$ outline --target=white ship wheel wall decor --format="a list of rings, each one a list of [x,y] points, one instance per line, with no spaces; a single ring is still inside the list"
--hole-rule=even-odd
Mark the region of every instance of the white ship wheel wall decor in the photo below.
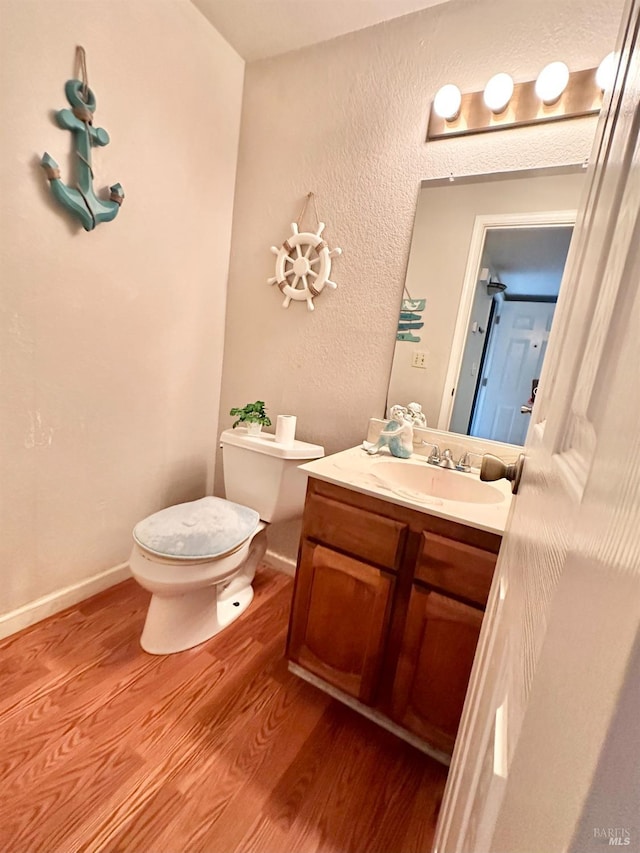
[[[325,286],[335,289],[338,285],[330,280],[331,260],[343,252],[340,248],[330,249],[321,235],[325,227],[325,223],[319,222],[315,232],[300,232],[298,222],[291,223],[292,234],[279,248],[272,245],[271,250],[276,256],[275,267],[275,276],[267,280],[270,285],[276,284],[284,296],[283,307],[287,309],[291,301],[306,301],[308,310],[314,311],[313,299],[321,293]],[[301,222],[306,204],[299,218]],[[308,193],[307,202],[314,194]]]

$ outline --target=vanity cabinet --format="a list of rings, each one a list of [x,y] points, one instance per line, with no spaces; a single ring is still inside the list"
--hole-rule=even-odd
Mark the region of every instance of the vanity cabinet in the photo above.
[[[310,477],[307,494],[286,654],[298,672],[379,722],[419,740],[438,753],[450,754],[454,743],[500,542],[502,537],[372,497]]]

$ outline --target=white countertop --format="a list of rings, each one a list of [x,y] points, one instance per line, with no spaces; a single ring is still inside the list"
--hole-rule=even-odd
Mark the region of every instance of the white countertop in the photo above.
[[[494,533],[503,534],[512,499],[510,484],[504,480],[490,483],[501,495],[497,503],[478,503],[433,497],[426,494],[408,496],[407,489],[397,488],[387,480],[383,480],[376,472],[376,464],[382,460],[400,465],[425,466],[425,483],[429,473],[435,467],[428,464],[425,456],[415,454],[408,460],[395,458],[385,449],[374,457],[359,446],[301,465],[300,469],[315,478],[421,512]],[[477,472],[466,473],[435,468],[450,477],[479,479]]]

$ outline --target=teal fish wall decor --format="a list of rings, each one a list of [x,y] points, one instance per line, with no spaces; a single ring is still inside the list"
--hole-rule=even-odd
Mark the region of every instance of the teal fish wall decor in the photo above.
[[[402,304],[401,311],[417,311],[421,312],[425,310],[426,304],[426,298],[416,299],[407,298],[402,300]]]
[[[423,316],[422,312],[426,309],[426,298],[416,299],[404,298],[401,304],[401,308],[397,330],[396,340],[401,341],[415,343],[421,342],[421,336],[413,334],[424,327]]]
[[[94,175],[91,156],[92,146],[106,146],[110,140],[107,131],[99,127],[93,128],[93,116],[96,106],[96,100],[94,94],[86,84],[76,79],[68,80],[65,86],[65,93],[71,109],[62,109],[56,112],[56,119],[59,126],[72,132],[76,157],[76,187],[69,186],[61,180],[59,165],[46,151],[40,161],[50,183],[52,192],[57,201],[78,218],[86,231],[92,231],[99,223],[113,220],[118,213],[124,197],[123,187],[118,183],[111,186],[109,200],[102,200],[96,196],[93,185]]]

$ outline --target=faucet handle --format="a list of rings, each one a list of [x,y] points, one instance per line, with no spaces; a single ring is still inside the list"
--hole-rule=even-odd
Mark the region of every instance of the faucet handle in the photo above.
[[[439,445],[430,442],[422,441],[422,445],[429,446],[432,448],[431,452],[427,460],[428,463],[435,464],[439,464],[441,456],[440,451]]]
[[[471,451],[465,451],[457,462],[456,467],[457,470],[468,473],[471,471],[471,460],[473,456],[479,459],[483,459],[483,454],[476,453]]]

